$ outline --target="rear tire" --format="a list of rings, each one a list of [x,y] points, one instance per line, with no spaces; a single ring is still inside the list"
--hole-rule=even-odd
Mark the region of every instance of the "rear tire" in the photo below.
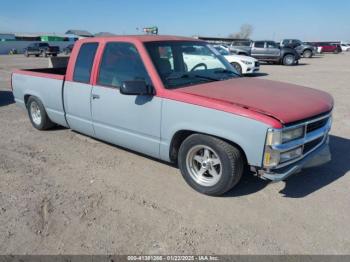
[[[193,134],[184,140],[180,147],[178,158],[178,165],[185,180],[192,188],[199,192],[207,195],[216,196],[222,195],[232,189],[240,180],[242,176],[244,168],[244,159],[240,150],[232,145],[220,139],[211,136],[199,134]]]
[[[234,62],[230,64],[236,69],[236,70],[241,76],[242,74],[242,68],[238,63]]]
[[[27,106],[28,114],[31,122],[34,127],[39,130],[46,130],[54,126],[54,123],[50,120],[42,103],[39,99],[33,96],[32,96],[28,98]]]
[[[303,53],[303,57],[306,58],[312,58],[313,55],[311,50],[305,50]]]
[[[290,66],[295,64],[295,56],[291,54],[287,54],[282,58],[284,59],[282,61],[283,65]]]

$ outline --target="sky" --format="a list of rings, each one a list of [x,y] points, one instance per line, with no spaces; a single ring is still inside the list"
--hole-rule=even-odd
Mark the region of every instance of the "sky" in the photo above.
[[[64,33],[69,29],[76,29],[87,30],[93,33],[102,32],[109,32],[117,34],[139,34],[141,28],[149,26],[158,26],[160,34],[191,36],[195,35],[225,37],[232,33],[239,31],[241,24],[251,24],[254,29],[251,39],[262,39],[279,40],[285,38],[296,38],[305,41],[328,41],[337,40],[350,41],[350,0],[344,0],[331,1],[327,0],[248,0],[167,0],[61,0],[57,1],[37,0],[1,0],[0,15],[0,32],[47,32]]]

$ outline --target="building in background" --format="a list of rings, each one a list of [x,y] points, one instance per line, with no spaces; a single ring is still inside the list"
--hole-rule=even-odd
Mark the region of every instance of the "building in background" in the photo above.
[[[194,38],[206,41],[213,44],[222,44],[229,45],[234,42],[237,41],[242,41],[240,42],[246,41],[250,41],[250,39],[242,39],[226,37],[218,37],[200,36],[193,36],[193,38]]]
[[[16,34],[6,33],[0,33],[0,41],[14,41],[16,40],[15,35]]]
[[[91,33],[87,31],[83,30],[77,30],[71,29],[69,30],[64,34],[69,35],[70,35],[74,36],[79,39],[81,39],[89,37],[93,37],[94,35]]]
[[[48,35],[41,35],[40,37],[41,41],[49,42],[50,41],[69,41],[65,39],[68,38],[64,36]]]
[[[117,35],[109,32],[100,32],[98,33],[97,33],[93,36],[98,37],[112,36],[116,36]]]

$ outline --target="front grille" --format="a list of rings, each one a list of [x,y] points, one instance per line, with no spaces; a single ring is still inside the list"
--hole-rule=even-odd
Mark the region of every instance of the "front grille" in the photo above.
[[[305,154],[309,152],[321,143],[323,139],[323,137],[319,137],[321,138],[318,138],[312,141],[307,143],[304,145],[303,154]]]
[[[320,128],[324,127],[327,123],[329,119],[328,117],[323,119],[322,119],[315,122],[313,122],[307,125],[306,132],[307,133],[309,133]]]

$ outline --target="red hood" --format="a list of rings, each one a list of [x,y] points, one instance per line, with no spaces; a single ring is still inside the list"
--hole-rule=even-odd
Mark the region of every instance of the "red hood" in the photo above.
[[[237,105],[247,109],[267,115],[279,120],[281,123],[286,124],[294,122],[321,114],[330,111],[333,106],[333,99],[328,93],[310,88],[300,86],[291,84],[274,81],[248,78],[237,78],[224,81],[212,82],[207,84],[191,86],[178,89],[176,91],[181,93],[185,93],[207,98],[212,99],[214,104],[222,102]]]

